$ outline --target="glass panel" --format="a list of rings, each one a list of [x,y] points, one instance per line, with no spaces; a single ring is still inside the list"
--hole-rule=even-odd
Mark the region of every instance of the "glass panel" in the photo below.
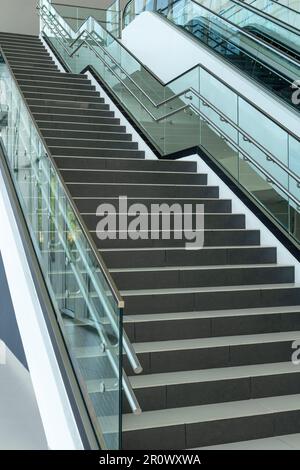
[[[81,6],[69,5],[62,4],[54,2],[52,4],[56,11],[65,21],[72,29],[73,31],[77,31],[89,17],[93,18],[109,31],[117,37],[120,37],[120,7],[119,0],[118,0],[107,9],[93,8]]]
[[[258,10],[270,15],[270,16],[288,24],[293,27],[299,29],[300,27],[300,18],[299,14],[300,12],[299,1],[296,0],[296,3],[294,3],[294,8],[297,4],[299,11],[298,12],[287,5],[289,4],[284,4],[277,1],[271,0],[244,0],[244,4],[245,3],[249,4]]]
[[[121,413],[120,404],[122,389],[121,347],[122,341],[122,314],[106,277],[100,267],[99,262],[80,224],[77,213],[67,195],[66,191],[37,131],[30,114],[5,63],[0,62],[1,103],[0,120],[0,137],[6,151],[6,158],[36,253],[74,368],[93,426],[98,437],[101,448],[118,449],[120,445]]]
[[[143,2],[133,1],[126,6],[124,14],[125,27],[139,14],[148,10],[156,11],[164,16],[170,21],[186,31],[229,62],[278,96],[298,112],[298,107],[291,102],[291,87],[299,73],[299,65],[292,60],[300,57],[300,35],[287,30],[279,25],[268,20],[256,13],[230,0],[183,0],[167,2],[163,1],[156,3],[151,0]]]
[[[88,20],[75,35],[71,33],[67,39],[60,33],[58,44],[54,21],[47,14],[44,20],[52,32],[50,39],[61,54],[65,55],[72,71],[79,72],[91,64],[99,78],[123,106],[132,119],[144,132],[148,139],[163,156],[199,145],[232,177],[240,184],[293,236],[298,236],[297,225],[299,206],[299,168],[295,158],[298,153],[299,140],[292,138],[289,133],[202,66],[198,66],[165,85],[137,60],[122,44],[94,20]],[[147,8],[148,2],[134,2],[135,7]],[[173,14],[173,4],[167,8],[166,3],[159,4]],[[83,31],[87,31],[81,37],[83,42],[75,38]],[[52,11],[46,0],[42,0],[47,7],[47,11]],[[60,18],[59,25],[65,29],[65,23]],[[75,40],[75,44],[70,47],[70,43]],[[178,18],[182,18],[181,12]]]

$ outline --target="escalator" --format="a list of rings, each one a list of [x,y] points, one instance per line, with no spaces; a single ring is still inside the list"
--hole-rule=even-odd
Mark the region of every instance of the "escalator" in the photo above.
[[[291,9],[272,0],[249,0],[243,1],[237,0],[233,0],[228,4],[226,1],[227,8],[220,11],[221,16],[231,21],[248,31],[280,51],[284,52],[299,61],[300,47],[299,39],[300,31],[300,14]]]
[[[124,11],[124,26],[128,25],[135,17],[145,11],[155,11],[171,22],[190,34],[213,52],[243,72],[246,76],[250,77],[282,99],[297,112],[299,108],[291,102],[291,88],[299,72],[299,66],[300,34],[287,31],[282,27],[269,21],[244,7],[232,1],[215,2],[207,1],[197,2],[193,0],[178,0],[174,2],[159,2],[155,3],[151,1],[143,3],[132,0],[127,5]],[[221,8],[226,5],[227,9]]]

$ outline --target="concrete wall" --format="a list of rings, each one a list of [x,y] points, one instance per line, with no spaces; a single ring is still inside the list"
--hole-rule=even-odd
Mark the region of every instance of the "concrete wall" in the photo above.
[[[39,20],[36,11],[37,0],[0,0],[0,31],[5,32],[28,34],[39,34]],[[71,5],[76,5],[90,7],[105,8],[111,4],[113,0],[61,0],[61,3]]]

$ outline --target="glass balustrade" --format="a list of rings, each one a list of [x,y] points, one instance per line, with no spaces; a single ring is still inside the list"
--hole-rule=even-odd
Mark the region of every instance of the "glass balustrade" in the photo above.
[[[106,449],[119,449],[121,440],[121,410],[120,406],[122,393],[122,306],[110,283],[110,279],[99,262],[99,257],[94,250],[73,204],[44,143],[24,102],[23,98],[7,65],[0,55],[0,141],[3,148],[10,173],[26,222],[36,254],[55,312],[93,427],[101,448]]]
[[[68,29],[62,19],[56,25],[51,16],[51,7],[46,0],[42,0],[43,31],[73,72],[79,73],[88,66],[92,66],[99,79],[123,107],[162,157],[181,150],[199,146],[246,192],[262,207],[264,211],[286,230],[288,234],[299,242],[300,232],[299,226],[300,186],[299,168],[296,158],[300,143],[298,137],[294,136],[202,66],[198,66],[176,79],[165,85],[154,76],[115,38],[96,22],[89,20],[75,33]]]

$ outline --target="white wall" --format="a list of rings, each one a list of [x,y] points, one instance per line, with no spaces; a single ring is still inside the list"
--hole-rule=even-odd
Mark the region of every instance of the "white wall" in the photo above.
[[[25,34],[32,34],[34,35],[39,33],[39,23],[38,16],[36,12],[36,7],[38,0],[0,0],[0,32],[7,32]],[[113,0],[61,0],[61,3],[65,4],[101,8],[105,8],[111,4]]]

